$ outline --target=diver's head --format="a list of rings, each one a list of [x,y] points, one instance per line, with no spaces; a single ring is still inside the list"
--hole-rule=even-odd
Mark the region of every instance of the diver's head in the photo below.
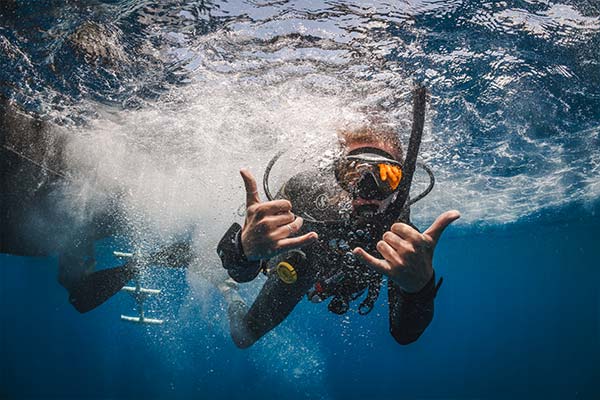
[[[402,177],[402,147],[397,133],[388,125],[379,123],[341,131],[338,134],[342,148],[342,155],[336,163],[335,170],[337,180],[342,187],[352,195],[353,212],[360,217],[372,218],[378,213],[383,213],[397,193]]]

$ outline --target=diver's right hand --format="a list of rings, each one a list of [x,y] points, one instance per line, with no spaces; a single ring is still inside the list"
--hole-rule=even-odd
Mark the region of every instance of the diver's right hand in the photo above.
[[[317,240],[318,236],[316,232],[311,232],[297,237],[292,236],[299,231],[303,223],[303,219],[294,215],[291,210],[293,205],[287,200],[275,200],[261,203],[258,195],[257,184],[252,174],[246,169],[241,169],[240,173],[244,181],[246,192],[246,216],[241,235],[241,244],[246,258],[251,261],[267,259],[284,252],[307,245]]]

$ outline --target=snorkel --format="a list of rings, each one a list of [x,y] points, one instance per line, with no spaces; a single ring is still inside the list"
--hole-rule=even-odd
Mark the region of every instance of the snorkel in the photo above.
[[[403,177],[400,183],[397,196],[387,209],[385,213],[388,218],[384,218],[386,230],[399,218],[409,198],[410,190],[414,174],[417,164],[417,157],[419,152],[423,134],[426,106],[427,91],[425,87],[419,85],[413,91],[413,118],[410,138],[403,166]],[[432,172],[426,170],[430,176],[431,181],[430,185],[424,194],[419,195],[418,198],[408,204],[408,206],[424,197],[433,187],[434,182]]]

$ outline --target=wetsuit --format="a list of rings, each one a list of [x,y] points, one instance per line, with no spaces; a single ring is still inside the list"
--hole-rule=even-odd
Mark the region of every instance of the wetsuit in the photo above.
[[[382,276],[354,259],[350,250],[359,245],[372,254],[376,254],[375,246],[383,232],[369,232],[371,225],[367,223],[360,225],[352,221],[351,199],[338,185],[331,170],[320,170],[299,174],[286,183],[277,196],[291,201],[295,215],[304,216],[304,225],[299,235],[313,230],[320,234],[318,242],[268,260],[253,262],[245,258],[240,240],[241,228],[240,224],[233,224],[221,240],[217,250],[224,267],[236,282],[247,282],[252,280],[262,271],[267,271],[268,278],[250,309],[241,301],[231,303],[228,310],[232,338],[238,347],[248,347],[284,320],[302,298],[314,285],[318,287],[340,271],[344,278],[334,280],[329,309],[339,314],[346,312],[349,303],[366,291],[368,300],[374,290],[376,299]],[[389,317],[390,332],[399,344],[408,344],[418,339],[432,320],[434,309],[434,298],[439,287],[435,285],[434,276],[420,292],[413,294],[405,292],[395,283],[388,279]],[[297,277],[294,283],[285,283],[275,271],[275,266],[282,261],[292,261]],[[336,219],[347,223],[335,223]]]

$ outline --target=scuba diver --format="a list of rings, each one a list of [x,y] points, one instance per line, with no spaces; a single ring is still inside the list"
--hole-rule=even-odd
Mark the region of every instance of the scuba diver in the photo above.
[[[73,209],[74,202],[66,201],[66,195],[77,187],[67,169],[65,160],[66,137],[38,118],[29,116],[0,94],[0,253],[19,256],[42,257],[58,254],[58,282],[69,291],[69,301],[81,314],[94,309],[116,293],[139,272],[144,265],[159,265],[178,268],[187,266],[194,257],[188,242],[177,242],[148,257],[134,258],[120,267],[95,271],[94,242],[117,233],[123,225],[117,202],[119,198],[118,193],[102,193],[96,197],[103,206],[92,209]]]
[[[331,299],[327,308],[338,315],[349,311],[350,303],[366,293],[358,308],[359,314],[364,315],[371,311],[378,297],[383,276],[387,276],[390,333],[399,344],[408,344],[418,340],[433,318],[434,300],[442,281],[436,282],[432,263],[435,246],[446,227],[461,216],[457,211],[448,211],[439,216],[431,226],[421,234],[410,221],[410,205],[425,196],[433,186],[433,174],[425,167],[431,178],[430,186],[424,193],[411,199],[409,193],[423,130],[426,99],[426,90],[420,86],[414,92],[413,123],[410,141],[405,157],[397,133],[381,123],[339,132],[342,155],[330,166],[297,174],[285,183],[274,200],[268,188],[268,174],[277,156],[267,168],[264,179],[265,193],[270,201],[260,202],[255,179],[247,169],[240,170],[246,188],[246,215],[244,226],[234,223],[220,241],[217,251],[231,278],[237,282],[250,282],[262,271],[268,278],[250,309],[239,295],[233,282],[220,288],[228,305],[228,314],[232,339],[239,348],[247,348],[284,320],[305,294],[313,303]]]

